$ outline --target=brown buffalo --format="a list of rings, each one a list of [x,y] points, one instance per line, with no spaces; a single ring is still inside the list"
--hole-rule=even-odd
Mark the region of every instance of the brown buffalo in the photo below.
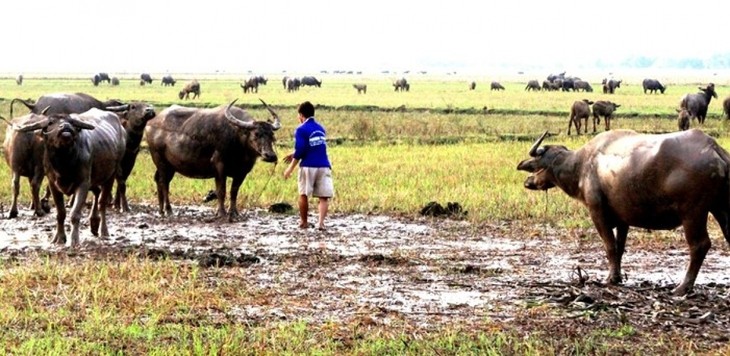
[[[231,176],[230,201],[227,219],[232,220],[239,215],[237,205],[238,190],[259,156],[266,162],[277,162],[277,155],[274,149],[274,132],[281,127],[278,115],[269,108],[275,122],[255,121],[252,116],[242,109],[233,106],[235,100],[228,105],[210,109],[191,108],[174,105],[162,111],[153,119],[149,121],[145,130],[145,136],[152,159],[157,169],[155,175],[160,215],[172,214],[169,195],[169,184],[176,173],[193,178],[215,178],[217,197],[226,197],[226,179]],[[217,217],[227,216],[223,198],[218,200]]]
[[[578,135],[580,135],[580,130],[582,125],[580,120],[583,119],[585,127],[584,132],[587,133],[587,128],[588,118],[590,117],[591,113],[590,105],[594,102],[583,98],[583,100],[574,102],[571,108],[569,120],[568,135],[572,134],[571,133],[571,126],[575,126]],[[594,120],[593,125],[593,132],[596,132],[596,124]]]
[[[600,117],[603,116],[605,121],[605,127],[606,131],[610,130],[610,123],[613,117],[613,113],[621,105],[608,101],[599,100],[594,103],[592,107],[594,122],[594,133],[595,131],[595,125],[600,123]]]
[[[689,246],[690,262],[683,282],[674,289],[675,294],[682,295],[691,290],[711,244],[707,228],[708,214],[712,214],[719,226],[726,241],[730,244],[730,155],[711,137],[698,130],[693,130],[657,135],[639,134],[630,130],[614,130],[599,134],[578,150],[572,151],[561,145],[539,146],[548,133],[546,132],[535,142],[529,152],[529,158],[519,163],[516,169],[532,173],[524,182],[525,189],[546,190],[557,186],[567,194],[585,205],[604,245],[609,265],[608,284],[619,284],[622,280],[621,263],[630,226],[653,230],[672,230],[682,225],[685,238]]]
[[[190,92],[191,93],[193,93],[193,98],[191,99],[195,99],[199,97],[200,93],[200,83],[196,80],[192,80],[191,82],[187,83],[183,89],[179,92],[179,99],[189,99]]]

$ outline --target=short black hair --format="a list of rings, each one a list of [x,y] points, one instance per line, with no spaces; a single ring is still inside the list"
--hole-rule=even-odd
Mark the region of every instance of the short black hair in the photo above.
[[[302,114],[305,118],[313,117],[315,113],[315,109],[312,103],[308,101],[304,101],[306,102],[301,103],[298,108],[298,113]]]

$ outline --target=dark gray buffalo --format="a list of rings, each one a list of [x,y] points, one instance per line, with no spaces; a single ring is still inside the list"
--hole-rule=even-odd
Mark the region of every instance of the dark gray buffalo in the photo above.
[[[536,80],[529,80],[524,90],[527,91],[540,91],[541,87],[540,88],[540,83]]]
[[[315,77],[311,76],[305,76],[301,78],[301,86],[312,86],[321,87],[322,82],[321,80],[317,80]]]
[[[152,84],[153,80],[150,74],[148,73],[142,73],[140,76],[140,83],[151,84]]]
[[[610,123],[613,118],[613,114],[620,105],[609,101],[600,100],[595,102],[592,106],[593,111],[594,127],[594,133],[595,131],[595,125],[600,124],[600,117],[603,116],[604,118],[606,131],[610,131]]]
[[[395,91],[401,91],[401,92],[405,91],[409,91],[410,87],[410,85],[404,77],[393,82],[394,90]]]
[[[726,118],[726,119],[730,119],[730,96],[729,96],[725,98],[723,102],[723,111]]]
[[[22,132],[29,132],[40,130],[45,151],[43,162],[57,214],[56,233],[52,243],[66,244],[66,233],[64,227],[66,212],[63,195],[76,195],[71,213],[71,247],[78,246],[81,215],[89,191],[94,192],[94,200],[89,220],[92,234],[96,236],[109,236],[106,218],[106,202],[110,200],[113,183],[120,170],[120,163],[125,151],[125,133],[119,118],[116,114],[94,108],[81,114],[55,114],[41,117],[37,120],[30,121],[15,130]]]
[[[40,186],[45,175],[44,165],[42,160],[43,146],[39,136],[32,132],[16,132],[12,130],[7,130],[5,140],[5,157],[12,172],[13,176],[12,182],[14,194],[13,201],[17,201],[17,190],[19,193],[19,177],[28,177],[31,186],[32,202],[31,208],[35,210],[36,215],[41,216],[47,209],[43,206],[48,198],[47,194],[43,201],[39,196]],[[10,102],[10,115],[13,116],[13,104],[17,101],[23,103],[35,116],[42,115],[82,113],[93,108],[107,110],[124,104],[116,100],[101,101],[85,93],[54,93],[41,96],[34,104],[30,99],[26,100],[16,98]],[[39,120],[32,115],[28,115],[13,120],[15,127],[31,119]],[[17,203],[13,203],[9,216],[13,218],[17,216]],[[41,207],[37,204],[41,201]]]
[[[231,176],[230,201],[227,219],[232,220],[239,215],[237,207],[237,199],[239,188],[259,157],[266,162],[277,162],[277,155],[273,146],[275,141],[274,132],[281,127],[279,118],[273,110],[269,109],[274,118],[273,123],[254,120],[246,111],[234,106],[235,100],[228,105],[210,109],[191,108],[174,105],[162,111],[153,119],[149,121],[145,130],[145,135],[152,159],[157,169],[155,173],[160,215],[172,215],[169,194],[169,185],[176,172],[191,178],[215,178],[216,197],[226,197],[226,178]],[[221,218],[226,216],[224,199],[218,199],[217,217]]]
[[[31,188],[31,194],[32,200],[31,207],[34,211],[36,216],[43,216],[50,211],[50,207],[41,204],[40,193],[41,186],[45,172],[42,163],[44,151],[41,136],[30,133],[16,131],[13,128],[21,126],[30,121],[38,121],[45,116],[31,113],[26,115],[12,119],[11,125],[6,129],[3,147],[3,152],[5,160],[12,172],[12,201],[9,213],[9,218],[14,218],[18,216],[18,209],[17,204],[20,191],[20,181],[21,177],[27,177]]]
[[[658,80],[654,79],[648,79],[648,78],[643,80],[642,84],[644,93],[647,94],[647,91],[652,94],[657,92],[658,91],[662,94],[664,94],[666,87],[661,84]]]
[[[690,119],[696,118],[699,124],[704,124],[709,104],[712,98],[717,98],[717,95],[715,91],[715,87],[713,83],[709,83],[706,88],[698,87],[700,92],[693,94],[687,94],[682,97],[679,105],[680,109],[686,109],[690,115]]]
[[[672,230],[682,225],[689,248],[690,260],[684,280],[672,291],[677,295],[683,295],[691,290],[711,243],[707,230],[708,214],[713,214],[726,240],[730,244],[730,156],[713,138],[698,130],[694,130],[658,135],[647,135],[628,130],[614,130],[599,134],[577,151],[572,151],[561,145],[540,146],[547,132],[535,142],[529,152],[529,158],[519,163],[516,169],[532,173],[524,182],[525,189],[546,190],[557,186],[567,194],[585,205],[605,247],[609,266],[608,285],[622,282],[621,263],[630,226],[653,230]]]
[[[353,84],[353,87],[357,90],[358,94],[362,94],[360,93],[366,94],[367,92],[367,85],[365,84]]]
[[[156,114],[152,106],[143,102],[131,102],[131,103],[113,107],[106,108],[106,110],[116,112],[120,119],[125,132],[125,152],[120,163],[120,170],[116,178],[117,188],[114,197],[114,208],[122,212],[129,212],[130,210],[126,195],[126,182],[132,171],[136,161],[140,148],[141,142],[147,122],[153,118]]]
[[[505,90],[504,86],[500,83],[495,81],[492,81],[490,85],[490,90],[493,91],[495,90],[500,91]]]
[[[175,86],[176,80],[175,81],[171,75],[165,75],[167,76],[163,76],[161,80],[161,85],[166,86]]]

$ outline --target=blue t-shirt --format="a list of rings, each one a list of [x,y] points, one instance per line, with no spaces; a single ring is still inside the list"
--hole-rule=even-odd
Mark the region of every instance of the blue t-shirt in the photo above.
[[[295,130],[295,137],[294,158],[300,160],[300,166],[305,167],[324,167],[331,168],[327,153],[326,138],[325,130],[320,124],[315,121],[314,117],[310,117]]]

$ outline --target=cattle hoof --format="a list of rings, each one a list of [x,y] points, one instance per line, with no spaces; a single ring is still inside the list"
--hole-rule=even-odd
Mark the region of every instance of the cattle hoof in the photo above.
[[[11,219],[13,219],[17,217],[18,216],[18,212],[16,211],[10,211],[8,218]]]

